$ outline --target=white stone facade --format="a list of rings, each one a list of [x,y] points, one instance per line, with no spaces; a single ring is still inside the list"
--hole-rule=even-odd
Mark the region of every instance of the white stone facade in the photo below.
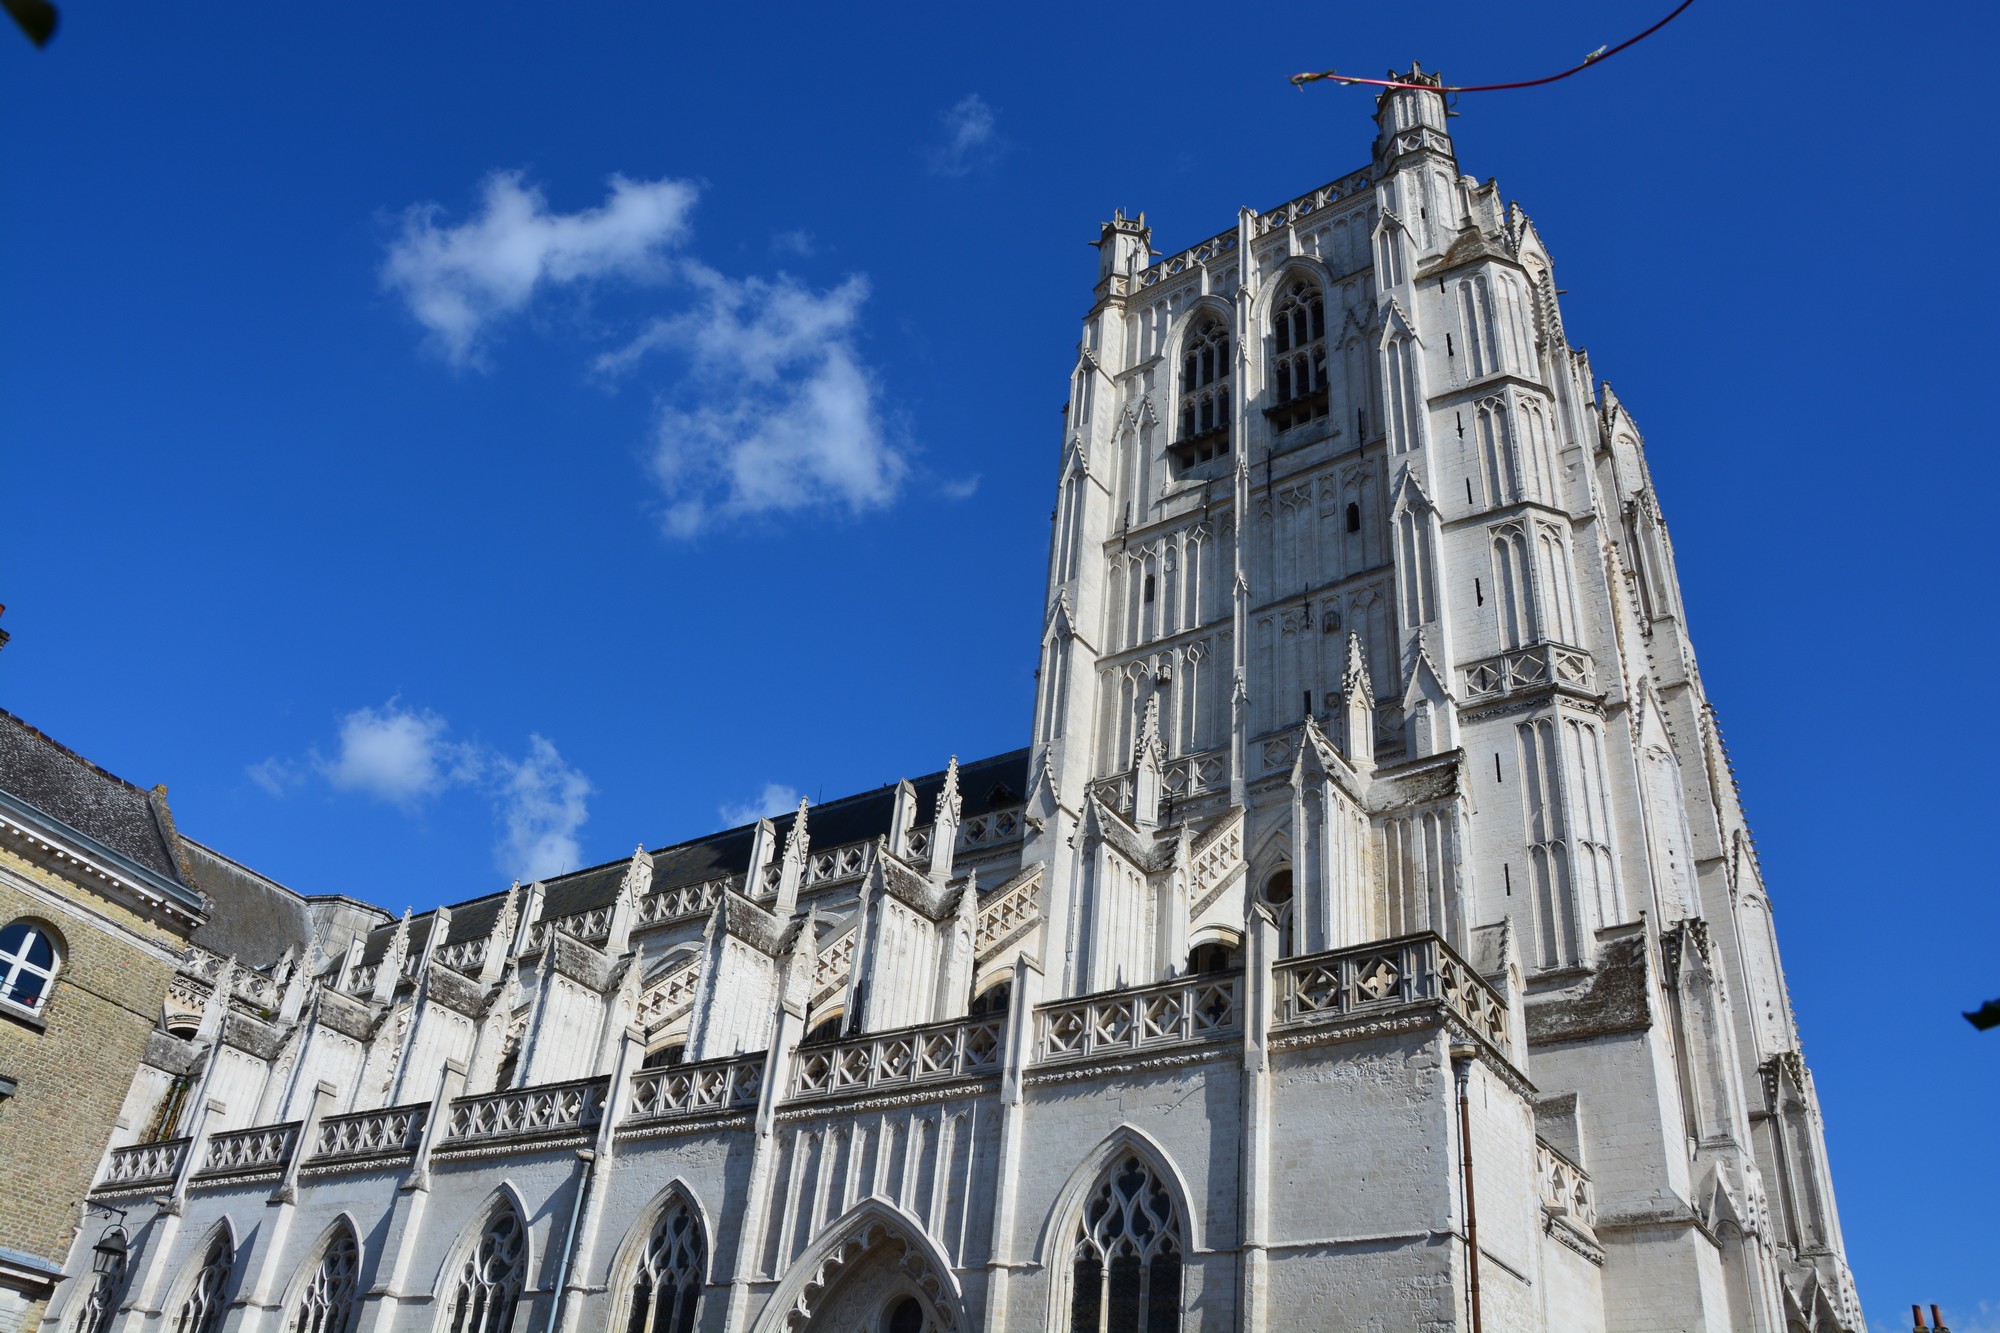
[[[1065,423],[1033,732],[1028,750],[376,929],[329,958],[309,939],[268,968],[198,955],[180,979],[93,1197],[129,1212],[134,1245],[105,1326],[128,1330],[977,1330],[1826,1330],[1859,1328],[1811,1081],[1800,1056],[1759,867],[1688,640],[1669,546],[1632,416],[1564,338],[1548,254],[1528,218],[1458,170],[1437,92],[1387,93],[1371,165],[1173,256],[1155,257],[1143,219],[1107,223]],[[50,1324],[74,1329],[92,1282],[86,1231]]]

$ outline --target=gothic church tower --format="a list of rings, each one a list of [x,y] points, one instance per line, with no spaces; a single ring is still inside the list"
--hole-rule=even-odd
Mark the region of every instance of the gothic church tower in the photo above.
[[[1548,250],[1521,209],[1459,170],[1441,91],[1383,93],[1371,166],[1172,256],[1156,256],[1144,215],[1103,225],[1095,300],[1086,318],[1065,418],[1033,739],[1051,931],[1047,984],[1073,996],[1158,980],[1203,966],[1203,942],[1239,947],[1243,907],[1274,922],[1280,953],[1305,955],[1428,930],[1519,988],[1539,1132],[1592,1160],[1606,1261],[1673,1292],[1705,1326],[1797,1327],[1855,1315],[1811,1081],[1802,1062],[1755,854],[1684,625],[1672,556],[1633,417],[1565,337]],[[1189,894],[1189,845],[1227,825],[1244,847],[1244,893]],[[1697,1201],[1678,1216],[1655,1202],[1670,1195]]]

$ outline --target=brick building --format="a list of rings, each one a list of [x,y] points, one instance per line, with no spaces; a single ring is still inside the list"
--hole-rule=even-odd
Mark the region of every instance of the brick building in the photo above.
[[[163,998],[206,905],[175,860],[173,826],[163,790],[145,791],[100,769],[8,713],[0,712],[0,1330],[14,1330],[38,1317],[81,1223],[81,1205],[110,1138],[132,1078],[159,1023]],[[92,1244],[116,1216],[98,1213],[80,1233]]]

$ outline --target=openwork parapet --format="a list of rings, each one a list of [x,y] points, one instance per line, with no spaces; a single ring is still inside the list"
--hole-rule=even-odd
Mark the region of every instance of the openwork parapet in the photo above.
[[[765,1064],[763,1055],[730,1058],[634,1071],[629,1080],[629,1102],[623,1123],[629,1125],[712,1113],[751,1109],[757,1106]]]
[[[1591,655],[1584,650],[1556,643],[1540,643],[1485,659],[1464,668],[1465,697],[1471,701],[1529,691],[1556,685],[1587,691],[1593,688],[1594,667]]]
[[[296,1145],[301,1124],[294,1121],[216,1134],[210,1137],[206,1155],[197,1174],[204,1177],[245,1174],[282,1170],[289,1162]]]
[[[456,1142],[548,1135],[574,1132],[595,1125],[601,1115],[608,1079],[594,1078],[457,1099],[451,1103],[445,1137]]]
[[[183,1137],[150,1143],[135,1144],[111,1150],[109,1168],[97,1189],[110,1189],[141,1186],[171,1181],[178,1172],[191,1143],[189,1138]]]
[[[1100,994],[1042,1006],[1037,1010],[1039,1058],[1044,1061],[1061,1061],[1205,1041],[1239,1030],[1241,973],[1232,973],[1182,978],[1153,986]]]
[[[1282,1025],[1324,1022],[1414,1003],[1438,1001],[1503,1053],[1512,1056],[1506,1009],[1497,993],[1435,934],[1427,933],[1363,946],[1284,960],[1277,967],[1277,1024]]]
[[[794,1065],[792,1097],[818,1097],[885,1089],[997,1073],[1002,1061],[1005,1018],[993,1015],[877,1034],[855,1040],[800,1048]]]
[[[429,1112],[429,1104],[415,1104],[326,1117],[321,1120],[314,1136],[309,1161],[324,1162],[370,1158],[414,1152],[418,1146]]]
[[[1582,1169],[1544,1141],[1537,1139],[1537,1173],[1541,1200],[1546,1216],[1562,1219],[1587,1231],[1593,1228],[1597,1219],[1591,1179]]]

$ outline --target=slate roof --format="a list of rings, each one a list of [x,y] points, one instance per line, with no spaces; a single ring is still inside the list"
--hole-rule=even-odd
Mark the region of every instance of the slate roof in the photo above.
[[[755,827],[754,823],[652,851],[654,891],[747,872]],[[808,818],[810,845],[818,849],[871,840],[889,833],[895,798],[894,784],[809,807]],[[1029,750],[1024,748],[959,766],[961,813],[967,819],[1023,801],[1027,792]],[[626,858],[544,881],[543,919],[561,918],[611,903],[631,858]],[[491,894],[448,906],[453,916],[445,944],[489,935],[505,895]],[[911,781],[918,795],[918,827],[932,822],[946,773],[942,770]],[[395,929],[389,924],[370,933],[361,960],[379,962]],[[410,953],[418,953],[430,929],[430,913],[411,918]],[[773,818],[780,850],[797,816],[795,810]]]
[[[57,742],[12,713],[0,709],[0,788],[56,821],[91,838],[167,880],[188,887],[169,846],[168,837],[154,811],[150,793],[110,773]]]
[[[192,942],[218,955],[235,957],[243,964],[260,970],[269,967],[289,948],[301,949],[316,935],[316,924],[308,901],[294,891],[183,835],[181,841],[189,871],[214,906],[207,920],[193,933]]]

